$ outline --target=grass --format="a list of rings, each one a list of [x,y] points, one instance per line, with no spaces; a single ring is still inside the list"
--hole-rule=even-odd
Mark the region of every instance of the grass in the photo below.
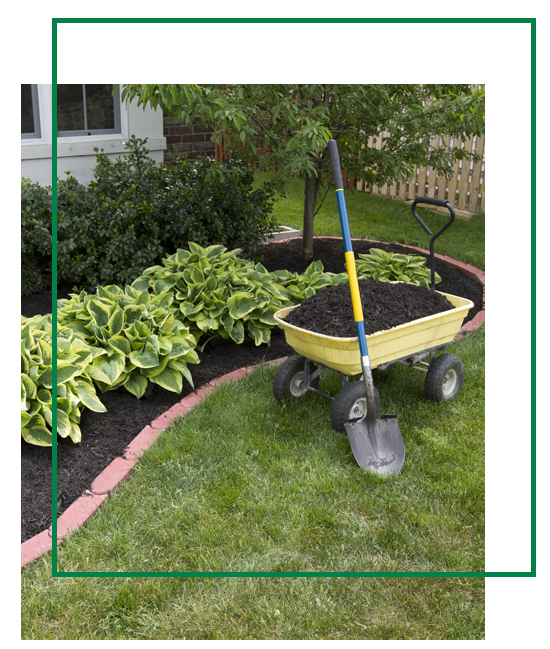
[[[477,578],[458,579],[338,578],[133,578],[59,578],[39,581],[30,571],[23,578],[27,590],[22,611],[23,639],[88,640],[117,639],[188,640],[303,639],[307,640],[396,639],[484,639],[484,580]]]
[[[344,189],[351,235],[355,238],[362,238],[397,243],[404,243],[429,250],[430,237],[425,232],[412,215],[410,203],[389,199],[350,189]],[[435,252],[449,256],[482,269],[485,265],[485,218],[483,214],[478,214],[469,219],[457,217],[452,225],[435,241]],[[304,181],[299,179],[294,179],[288,184],[286,197],[275,204],[274,213],[278,224],[296,228],[303,231]],[[340,222],[333,188],[330,188],[314,221],[314,236],[341,236]],[[418,207],[418,213],[434,234],[449,221],[449,213],[439,213]],[[257,173],[256,181],[269,180],[270,173]],[[326,188],[320,190],[320,197],[324,195]]]
[[[170,427],[139,465],[130,482],[120,486],[95,520],[64,546],[59,566],[62,571],[252,572],[483,571],[483,504],[484,478],[483,399],[484,367],[479,355],[483,332],[453,345],[466,365],[468,378],[459,401],[441,406],[423,399],[423,373],[400,366],[390,378],[378,382],[385,412],[397,413],[406,442],[407,464],[398,478],[386,480],[361,470],[356,464],[346,435],[335,433],[330,426],[330,401],[316,395],[281,407],[272,396],[274,368],[265,366],[238,382],[222,385],[202,405]],[[335,394],[341,386],[337,374],[325,372],[321,388]]]
[[[385,480],[358,468],[346,438],[330,428],[329,401],[313,394],[283,407],[272,398],[271,387],[275,368],[262,366],[239,382],[221,385],[199,406],[165,432],[138,465],[133,475],[112,494],[99,513],[58,547],[58,570],[69,572],[338,572],[478,572],[484,570],[484,327],[448,348],[462,359],[467,374],[459,399],[449,404],[435,404],[423,398],[423,373],[400,366],[389,376],[377,379],[384,413],[397,413],[408,456],[401,474]],[[389,578],[383,577],[153,577],[51,577],[51,554],[27,567],[22,575],[22,639],[482,639],[484,635],[484,578],[432,577]],[[409,230],[398,239],[408,206],[363,194],[357,198],[365,214],[388,204],[374,229],[359,233],[352,223],[352,235],[425,246],[420,227],[410,216]],[[465,229],[465,247],[440,251],[483,268],[483,220],[482,216],[453,225]],[[277,205],[277,217],[284,225],[300,225],[291,219],[299,200],[297,193]],[[325,372],[320,388],[334,395],[341,384],[336,374]],[[351,218],[355,197],[346,195]],[[339,234],[323,224],[322,234]],[[418,227],[418,241],[407,238]]]

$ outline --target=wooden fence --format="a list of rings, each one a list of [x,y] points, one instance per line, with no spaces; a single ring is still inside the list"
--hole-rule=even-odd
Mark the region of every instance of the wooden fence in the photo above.
[[[463,148],[467,151],[480,154],[483,158],[477,163],[465,161],[455,161],[453,168],[453,173],[450,179],[437,174],[436,170],[429,167],[415,167],[414,177],[407,181],[390,184],[366,186],[363,182],[356,181],[344,174],[344,181],[348,187],[354,187],[358,190],[390,198],[411,201],[418,196],[425,196],[446,199],[454,207],[456,215],[469,217],[475,213],[485,211],[485,165],[484,161],[485,147],[485,135],[469,138],[465,141],[459,139],[455,141],[445,137],[445,144]],[[368,146],[375,147],[379,150],[383,147],[385,133],[374,142],[374,137],[369,138]],[[443,144],[443,139],[436,138],[431,140],[431,146],[437,148]],[[472,91],[480,89],[482,84],[471,84]],[[438,210],[446,211],[445,207]]]

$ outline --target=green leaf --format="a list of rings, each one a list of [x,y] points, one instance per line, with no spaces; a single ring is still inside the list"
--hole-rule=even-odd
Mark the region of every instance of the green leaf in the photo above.
[[[37,388],[35,384],[27,374],[21,373],[21,386],[23,391],[24,389],[26,396],[27,400],[35,399],[37,392]]]
[[[107,376],[109,380],[108,385],[114,385],[124,370],[125,362],[124,357],[122,354],[115,352],[109,357],[104,355],[95,358],[92,364]]]
[[[91,383],[81,378],[75,378],[74,383],[76,393],[83,404],[89,409],[96,412],[107,412],[105,407],[98,398],[94,389]]]
[[[170,276],[172,277],[166,277],[156,280],[153,285],[153,289],[156,294],[161,294],[166,292],[175,285],[176,281],[176,277]]]
[[[226,327],[227,330],[230,336],[234,341],[235,343],[240,344],[244,341],[245,334],[244,331],[244,326],[242,320],[237,320],[231,328]]]
[[[169,361],[169,356],[165,356],[156,366],[148,368],[141,368],[138,372],[147,378],[150,378],[157,375],[161,373],[167,365]]]
[[[41,356],[43,365],[52,365],[52,350],[51,345],[44,340],[39,338],[38,342],[38,346],[40,349]]]
[[[147,368],[156,367],[159,363],[158,355],[152,344],[149,341],[142,352],[135,351],[131,352],[129,358],[132,363],[138,367],[143,368]]]
[[[52,433],[46,428],[46,423],[43,417],[36,414],[28,423],[25,427],[21,429],[21,434],[24,440],[29,443],[34,445],[46,447],[52,446]]]
[[[139,291],[147,290],[149,287],[150,278],[146,276],[141,276],[143,277],[138,278],[132,283],[131,287]]]
[[[180,311],[184,317],[188,317],[193,314],[197,313],[204,308],[204,303],[200,302],[195,304],[185,301],[180,304]]]
[[[70,418],[69,418],[68,414],[59,408],[57,408],[57,432],[62,438],[66,438],[70,435],[72,430]]]
[[[145,377],[138,372],[132,372],[131,374],[124,384],[124,387],[138,399],[142,397],[147,387],[148,381]]]
[[[51,404],[52,402],[52,398],[51,391],[46,389],[41,389],[37,391],[36,397],[37,401],[38,401],[43,404]]]
[[[382,261],[388,261],[391,255],[388,253],[380,249],[375,248],[371,248],[369,254],[376,258],[381,260]]]
[[[131,305],[133,306],[126,306],[124,309],[124,314],[127,325],[131,325],[135,322],[139,321],[142,315],[142,310],[140,307]]]
[[[63,362],[58,362],[57,371],[57,383],[61,384],[66,382],[85,371],[85,367],[61,361]]]
[[[87,303],[87,308],[93,320],[95,325],[99,327],[106,327],[109,321],[110,313],[110,308],[99,300],[92,299]]]
[[[109,377],[103,372],[99,368],[92,364],[89,364],[86,369],[86,375],[90,377],[94,381],[105,383],[107,385],[111,385],[111,381]]]
[[[252,337],[254,338],[256,346],[265,343],[269,343],[271,335],[271,330],[267,327],[262,327],[256,324],[248,323],[248,330]]]
[[[195,348],[196,342],[193,336],[190,335],[186,338],[176,336],[171,337],[172,348],[169,355],[171,360],[179,357],[187,353]]]
[[[46,368],[44,372],[41,374],[40,379],[41,384],[46,388],[51,389],[52,387],[52,378],[53,374],[52,372],[52,368],[51,366]]]
[[[179,394],[182,390],[182,377],[180,373],[166,366],[162,373],[150,379],[153,382],[159,385],[165,389]]]
[[[248,293],[236,292],[227,301],[229,315],[236,320],[241,319],[249,313],[254,310],[256,306],[256,302]]]
[[[131,349],[130,343],[127,338],[122,335],[115,335],[110,338],[108,342],[110,346],[120,352],[126,356],[129,356],[132,350]]]
[[[124,322],[124,315],[122,309],[118,308],[113,314],[109,320],[107,325],[110,332],[111,336],[118,334],[122,330]]]

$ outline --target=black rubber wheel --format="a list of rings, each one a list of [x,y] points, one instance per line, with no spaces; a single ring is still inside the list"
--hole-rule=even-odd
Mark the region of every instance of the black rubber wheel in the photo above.
[[[425,381],[425,394],[428,399],[435,402],[450,401],[457,397],[461,389],[464,376],[464,368],[461,360],[454,354],[445,353],[435,358],[431,364],[428,370]]]
[[[306,358],[297,355],[290,357],[282,363],[276,373],[273,383],[273,392],[275,399],[279,402],[290,400],[295,400],[301,398],[307,391],[304,387],[304,370]],[[320,378],[318,375],[309,385],[317,389]],[[311,372],[315,371],[316,367],[311,363],[310,368]]]
[[[344,386],[336,396],[332,404],[330,416],[333,428],[338,432],[345,433],[344,424],[350,420],[361,417],[366,413],[367,409],[366,391],[363,380],[350,382]],[[380,410],[380,397],[378,391],[374,387],[375,405],[375,415],[377,418]]]

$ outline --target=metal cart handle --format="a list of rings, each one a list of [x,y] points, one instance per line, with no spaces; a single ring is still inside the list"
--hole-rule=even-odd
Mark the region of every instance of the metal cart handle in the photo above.
[[[434,234],[417,213],[415,208],[417,204],[422,204],[433,205],[447,208],[450,213],[450,220],[431,238],[430,243],[431,278],[431,289],[435,291],[435,261],[434,244],[436,239],[452,224],[455,219],[455,212],[448,200],[428,197],[417,197],[412,204],[412,214],[428,235]]]

